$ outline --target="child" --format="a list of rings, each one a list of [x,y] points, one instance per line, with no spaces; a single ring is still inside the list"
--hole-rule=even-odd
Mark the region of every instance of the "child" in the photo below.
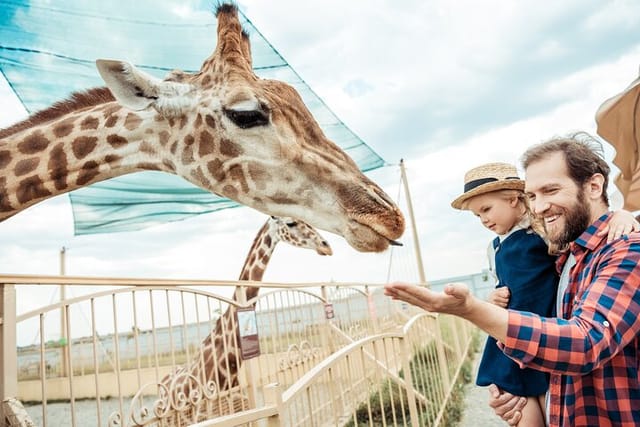
[[[558,275],[555,268],[556,257],[550,254],[547,245],[540,235],[531,228],[532,220],[527,200],[524,194],[524,181],[519,178],[515,167],[505,163],[490,163],[472,169],[465,174],[464,193],[451,203],[454,209],[469,210],[479,217],[485,227],[497,234],[492,243],[493,253],[495,257],[495,272],[498,279],[497,288],[508,287],[509,293],[508,308],[532,312],[547,317],[554,316],[554,305],[558,282]],[[544,396],[548,388],[548,374],[531,369],[522,369],[498,348],[495,338],[489,337],[486,342],[476,381],[479,386],[497,385],[501,389],[514,395],[527,397],[527,402],[522,412],[520,426],[544,426]],[[500,293],[491,296],[497,304]]]

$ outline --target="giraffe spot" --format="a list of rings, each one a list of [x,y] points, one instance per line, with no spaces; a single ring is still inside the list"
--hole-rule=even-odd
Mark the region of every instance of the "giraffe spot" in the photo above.
[[[140,146],[139,151],[142,152],[150,154],[155,154],[156,152],[155,148],[150,144],[147,142],[145,141],[140,144]]]
[[[5,168],[10,162],[12,158],[11,153],[7,150],[2,150],[4,151],[0,151],[0,168]]]
[[[258,251],[258,256],[259,258],[263,258],[265,254],[265,253],[264,249],[260,248]]]
[[[272,239],[270,235],[266,235],[264,239],[265,246],[270,247],[272,243]]]
[[[209,85],[211,81],[211,77],[209,75],[205,75],[205,76],[202,81],[202,85],[205,86]]]
[[[233,200],[237,200],[238,196],[238,191],[234,186],[230,185],[225,185],[222,190],[222,194],[228,198]]]
[[[105,127],[107,128],[111,128],[115,126],[116,125],[119,118],[117,115],[112,115],[108,117],[105,122]]]
[[[174,127],[175,123],[175,119],[173,118],[169,118],[168,121],[168,123],[170,127]]]
[[[142,118],[138,115],[134,113],[130,112],[129,112],[126,117],[125,119],[124,126],[126,129],[131,130],[137,129],[142,121]]]
[[[257,277],[258,275],[262,275],[264,271],[262,268],[257,265],[256,265],[251,269],[251,273],[252,277]]]
[[[34,200],[46,197],[51,196],[51,192],[45,188],[42,179],[36,175],[34,175],[19,182],[16,192],[17,200],[22,204]]]
[[[33,154],[38,153],[44,150],[48,146],[49,140],[44,136],[42,132],[38,130],[26,137],[23,141],[18,144],[18,150],[23,154]]]
[[[203,172],[202,168],[198,166],[196,169],[191,171],[191,175],[193,179],[202,184],[205,185],[209,182]]]
[[[9,201],[9,197],[6,185],[6,178],[2,177],[0,180],[0,212],[9,212],[15,210],[12,206]]]
[[[88,130],[97,129],[99,124],[99,119],[95,117],[91,116],[86,116],[80,123],[80,129],[83,130]]]
[[[208,114],[205,118],[205,121],[208,127],[215,129],[216,127],[216,122],[213,116]]]
[[[257,189],[262,190],[266,190],[266,183],[272,179],[269,173],[263,166],[256,162],[250,162],[248,166],[249,175],[252,180],[256,186]]]
[[[107,142],[114,148],[119,148],[127,144],[128,143],[127,139],[119,135],[115,134],[111,134],[107,136]]]
[[[178,145],[177,141],[174,141],[171,146],[170,148],[170,152],[174,155],[175,155],[177,151],[177,147]]]
[[[59,123],[53,128],[53,133],[55,137],[60,138],[67,136],[72,132],[74,125],[75,118],[68,118],[63,120]]]
[[[82,186],[87,184],[96,177],[99,173],[99,164],[95,161],[87,161],[82,167],[78,175],[76,182],[77,185]]]
[[[195,142],[195,138],[191,135],[186,135],[184,139],[184,143],[187,145],[191,145]]]
[[[107,104],[103,109],[103,114],[104,118],[107,118],[115,113],[121,109],[120,105],[116,103],[110,103],[112,104]]]
[[[14,169],[15,176],[22,176],[27,174],[35,170],[39,163],[40,159],[37,157],[32,157],[34,158],[24,159],[17,162]]]
[[[218,158],[208,162],[207,167],[211,175],[218,181],[222,181],[226,178],[226,174],[223,168],[223,164]]]
[[[236,157],[242,154],[243,152],[242,148],[237,144],[227,139],[222,138],[220,142],[220,151],[223,155],[231,157]]]
[[[109,154],[104,156],[104,163],[111,164],[109,165],[114,165],[118,163],[122,160],[122,156],[117,155],[113,154]]]
[[[85,157],[95,149],[97,145],[97,137],[91,136],[81,136],[74,139],[71,144],[72,151],[77,159],[82,159]]]
[[[51,152],[47,167],[49,171],[49,176],[57,190],[64,190],[67,186],[68,166],[66,154],[64,150],[64,144],[62,143],[56,145]]]
[[[202,157],[215,151],[215,142],[213,136],[209,132],[205,130],[200,133],[198,155]]]
[[[159,133],[158,137],[161,145],[164,146],[168,143],[170,135],[170,134],[168,131],[164,130],[163,131]]]
[[[193,147],[191,146],[186,146],[183,151],[181,159],[183,164],[190,164],[194,162],[195,161]]]
[[[171,160],[165,159],[163,161],[163,165],[166,166],[164,167],[171,171],[176,171],[176,169],[175,165]],[[201,170],[200,173],[202,173]]]
[[[245,194],[249,192],[249,187],[241,165],[237,164],[229,167],[229,173],[232,180],[239,182],[242,190]]]
[[[203,122],[201,114],[198,114],[194,123],[194,127],[197,129],[201,127]]]
[[[279,191],[273,196],[269,197],[269,199],[273,202],[277,204],[296,204],[296,202],[292,199],[288,197],[287,193],[280,191]]]
[[[186,125],[188,121],[188,118],[184,115],[182,115],[180,120],[179,129],[182,130]]]

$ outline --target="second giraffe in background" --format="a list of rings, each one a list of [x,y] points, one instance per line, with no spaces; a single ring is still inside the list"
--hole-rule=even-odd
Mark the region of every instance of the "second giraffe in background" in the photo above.
[[[161,381],[171,392],[180,391],[188,396],[195,379],[204,386],[213,382],[219,392],[230,389],[238,385],[238,372],[242,362],[239,350],[235,317],[236,311],[235,306],[230,305],[223,315],[218,318],[214,328],[201,344],[198,354],[187,364]],[[320,255],[332,255],[332,249],[325,239],[312,227],[305,222],[285,217],[275,217],[271,216],[257,234],[247,256],[238,280],[261,281],[267,266],[278,242],[285,242],[293,246],[315,250]],[[244,287],[246,302],[257,297],[260,287]],[[241,288],[237,288],[233,298],[238,301]]]

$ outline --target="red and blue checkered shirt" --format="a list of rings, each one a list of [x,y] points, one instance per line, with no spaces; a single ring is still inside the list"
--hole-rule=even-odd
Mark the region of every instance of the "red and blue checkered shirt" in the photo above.
[[[640,233],[633,233],[607,244],[606,237],[597,237],[596,233],[608,223],[611,214],[607,213],[590,226],[569,248],[577,260],[570,274],[569,284],[563,298],[561,318],[545,318],[529,313],[510,310],[508,332],[503,351],[520,365],[545,371],[551,374],[549,393],[549,426],[575,427],[580,426],[640,426]],[[558,260],[559,267],[563,266],[566,256]]]

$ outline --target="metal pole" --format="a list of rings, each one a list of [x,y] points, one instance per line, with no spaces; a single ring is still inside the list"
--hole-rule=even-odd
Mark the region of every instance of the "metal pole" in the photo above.
[[[420,248],[417,231],[411,198],[403,160],[401,158],[400,163],[401,176],[407,201],[407,207],[411,224],[414,243],[414,248],[417,262],[420,281],[421,284],[426,285],[426,281]]]
[[[68,345],[68,338],[66,316],[66,311],[64,305],[60,309],[60,333],[61,355],[62,357],[61,376],[65,377],[69,373],[67,372],[68,360],[68,354],[65,347]],[[63,246],[60,250],[60,276],[65,276],[66,272],[66,248]],[[60,283],[60,302],[64,301],[66,298],[66,285]]]
[[[10,398],[15,398],[17,395],[17,354],[16,331],[16,304],[15,287],[11,284],[4,284],[0,283],[0,316],[1,320],[0,325],[0,425],[4,425],[5,418],[7,414],[4,411],[4,400]]]

